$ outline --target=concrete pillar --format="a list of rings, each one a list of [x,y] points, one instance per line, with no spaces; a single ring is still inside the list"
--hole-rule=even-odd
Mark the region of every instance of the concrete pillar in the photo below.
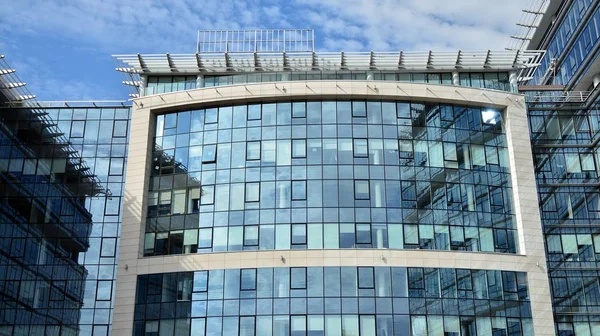
[[[594,88],[597,87],[598,84],[600,84],[600,73],[596,74],[595,74],[592,79],[593,79],[593,86]]]
[[[204,76],[203,74],[199,74],[198,76],[197,74],[196,84],[196,88],[201,88],[205,86],[204,80]]]
[[[453,71],[452,74],[452,84],[456,86],[460,86],[460,79],[459,72],[457,71]]]
[[[515,71],[510,71],[509,74],[509,82],[510,84],[511,92],[518,93],[518,81],[517,72]]]

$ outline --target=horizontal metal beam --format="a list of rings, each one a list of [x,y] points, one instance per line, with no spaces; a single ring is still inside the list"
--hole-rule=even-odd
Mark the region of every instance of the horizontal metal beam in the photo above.
[[[453,52],[437,52],[433,51],[419,52],[277,52],[175,54],[157,54],[113,55],[122,64],[116,71],[140,74],[170,74],[174,72],[195,74],[207,72],[227,73],[265,71],[324,71],[353,70],[379,70],[396,71],[400,69],[408,71],[452,71],[458,67],[467,71],[487,71],[491,70],[504,71],[536,67],[545,51],[531,51],[503,50],[505,51]]]
[[[5,89],[12,89],[20,87],[24,87],[26,84],[27,83],[19,82],[14,82],[16,83],[11,82],[10,83],[6,83],[0,84],[0,88]]]

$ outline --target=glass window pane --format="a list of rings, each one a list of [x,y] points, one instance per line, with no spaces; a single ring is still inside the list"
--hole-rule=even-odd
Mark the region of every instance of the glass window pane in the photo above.
[[[292,245],[306,245],[307,243],[307,228],[306,224],[292,224],[292,239],[291,241]]]
[[[218,109],[216,108],[210,108],[212,109],[207,109],[205,112],[205,124],[210,124],[219,122],[218,121]]]
[[[355,180],[355,199],[358,200],[368,200],[370,197],[370,192],[369,181],[367,180]]]
[[[366,102],[362,101],[355,101],[353,102],[352,103],[352,116],[355,117],[367,117]]]
[[[255,141],[251,142],[248,142],[247,145],[246,160],[260,160],[261,158],[261,145],[260,141]]]
[[[374,269],[371,267],[358,267],[358,284],[359,288],[364,289],[362,288],[367,289],[374,288]]]
[[[240,282],[240,289],[243,290],[255,290],[256,288],[256,269],[242,269],[241,271]]]
[[[366,316],[361,314],[360,319],[360,335],[363,336],[374,336],[376,335],[375,330],[375,316],[370,315]]]
[[[371,244],[371,224],[361,224],[357,223],[356,226],[356,244]]]
[[[360,158],[361,157],[368,157],[368,143],[367,139],[354,139],[353,142],[354,153],[354,157]]]
[[[306,289],[306,268],[301,268],[295,267],[297,268],[291,268],[290,271],[290,288],[293,289]]]
[[[239,336],[255,336],[255,317],[251,316],[241,316],[240,319],[239,334],[240,332]]]
[[[215,163],[216,161],[216,145],[207,145],[202,148],[202,163]]]
[[[292,200],[306,200],[306,181],[292,181]]]
[[[249,121],[252,120],[260,120],[261,118],[261,105],[259,104],[255,105],[248,105],[248,111],[247,118]]]
[[[306,140],[292,140],[292,158],[306,158]]]
[[[248,202],[259,202],[260,200],[260,183],[258,182],[253,182],[251,183],[246,183],[245,188],[245,201]]]
[[[292,114],[293,118],[305,118],[306,116],[306,103],[304,102],[296,102],[292,104]]]

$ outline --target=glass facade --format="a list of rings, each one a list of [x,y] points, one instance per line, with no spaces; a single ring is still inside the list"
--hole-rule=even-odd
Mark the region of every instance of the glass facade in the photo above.
[[[600,11],[596,10],[588,20],[583,20],[591,9],[595,8],[597,4],[592,0],[574,0],[567,9],[566,15],[559,24],[550,41],[545,49],[548,51],[534,75],[533,82],[539,85],[547,84],[541,82],[547,72],[553,67],[552,60],[557,61],[554,67],[556,72],[553,84],[558,85],[566,85],[581,66],[583,60],[589,56],[600,35]],[[579,25],[584,25],[581,29]]]
[[[540,101],[530,98],[528,105],[528,116],[532,137],[531,141],[533,150],[541,216],[545,237],[548,269],[557,335],[584,336],[600,334],[600,238],[598,227],[600,216],[600,190],[598,185],[600,170],[600,148],[598,144],[600,137],[599,100],[595,98],[587,104],[569,103],[544,103],[544,97]],[[578,83],[583,77],[594,75],[586,73],[584,60],[598,58],[593,53],[598,44],[600,12],[597,1],[577,0],[570,3],[564,8],[565,16],[557,25],[556,31],[548,39],[547,53],[533,80],[534,84],[561,84]],[[541,79],[549,67],[552,59],[557,60],[554,82],[542,83]],[[549,91],[550,95],[565,95],[564,91],[556,92]]]
[[[276,336],[328,336],[481,335],[533,335],[526,273],[442,268],[370,267],[293,267],[289,268],[270,268],[219,270],[142,275],[138,277],[136,299],[134,336],[153,335],[233,336],[237,335]]]
[[[361,80],[390,81],[453,85],[452,72],[436,73],[420,73],[381,71],[355,71],[305,72],[295,71],[293,72],[266,72],[211,75],[203,75],[201,82],[207,87],[252,83],[287,81],[336,80]],[[508,72],[466,72],[460,74],[460,85],[471,87],[507,91],[511,91]],[[192,89],[197,88],[196,76],[149,76],[147,85],[144,94],[148,95]]]
[[[77,151],[89,168],[89,173],[94,174],[105,192],[85,199],[84,206],[92,216],[92,226],[89,235],[89,248],[85,253],[81,253],[76,261],[87,270],[79,321],[79,335],[105,336],[110,333],[114,300],[113,292],[116,278],[118,243],[121,227],[125,167],[127,162],[128,135],[131,112],[129,107],[98,107],[90,106],[83,108],[46,108],[45,111],[69,140],[73,149]]]
[[[597,102],[587,109],[574,105],[552,106],[530,103],[528,112],[530,125],[541,216],[545,235],[547,259],[556,325],[559,335],[594,335],[600,331],[600,274],[598,270],[598,261],[600,261],[600,235],[597,224],[600,217],[600,190],[597,184],[600,171],[600,152],[596,141],[600,138]]]
[[[370,248],[455,250],[517,253],[514,212],[502,112],[494,109],[443,104],[400,101],[296,101],[292,102],[228,106],[157,115],[144,249],[145,256],[247,250]]]
[[[3,107],[0,111],[0,312],[0,335],[77,335],[80,309],[84,299],[85,282],[89,272],[77,261],[90,247],[90,234],[93,230],[92,215],[85,207],[85,199],[103,192],[103,188],[87,170],[89,169],[73,149],[65,142],[65,138],[43,111]],[[0,103],[4,103],[4,97],[0,95]]]

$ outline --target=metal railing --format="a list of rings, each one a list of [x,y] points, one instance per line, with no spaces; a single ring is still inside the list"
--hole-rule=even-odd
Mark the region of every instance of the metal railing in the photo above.
[[[551,91],[533,91],[525,93],[525,101],[528,103],[586,103],[592,92],[593,91],[569,91],[565,92],[561,91],[557,92]]]

